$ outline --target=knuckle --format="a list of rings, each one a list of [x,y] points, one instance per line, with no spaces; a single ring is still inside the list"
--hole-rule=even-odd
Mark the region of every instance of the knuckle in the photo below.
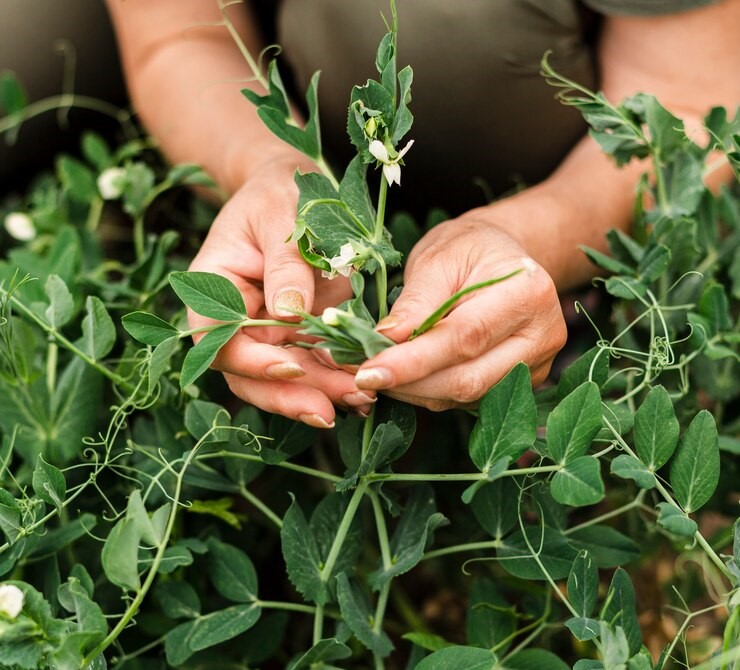
[[[478,369],[471,369],[458,376],[451,389],[450,395],[450,399],[457,404],[468,404],[476,402],[488,390],[490,383]]]
[[[491,327],[485,320],[479,317],[475,318],[471,318],[466,319],[464,327],[458,327],[453,330],[453,341],[454,351],[462,360],[469,360],[477,357],[483,352],[489,339]]]

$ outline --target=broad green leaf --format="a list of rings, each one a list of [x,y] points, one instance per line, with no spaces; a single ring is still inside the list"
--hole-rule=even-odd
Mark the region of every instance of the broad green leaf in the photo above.
[[[709,333],[710,337],[715,335],[721,332],[731,330],[732,326],[730,314],[730,307],[728,298],[723,286],[715,282],[710,282],[704,289],[701,296],[698,307],[699,314],[705,318],[709,326]]]
[[[608,293],[618,298],[626,300],[634,300],[638,297],[644,296],[648,287],[642,282],[634,277],[626,276],[615,276],[609,278],[605,283],[605,287]]]
[[[93,360],[101,360],[112,350],[116,337],[115,326],[103,302],[95,296],[89,296],[86,301],[86,315],[82,322],[82,348]]]
[[[658,524],[670,532],[680,536],[689,537],[694,537],[698,529],[696,522],[689,518],[687,514],[673,505],[666,502],[658,503],[659,515],[657,520]]]
[[[733,559],[735,564],[738,569],[740,569],[740,517],[735,522],[733,536],[734,534],[733,547]]]
[[[605,602],[599,617],[602,621],[602,643],[603,635],[604,621],[611,626],[620,626],[624,631],[629,648],[628,657],[639,652],[642,642],[642,633],[637,617],[635,591],[629,576],[622,568],[618,568],[614,573]]]
[[[515,460],[533,445],[536,435],[536,411],[529,370],[525,363],[519,363],[481,399],[478,419],[471,434],[469,449],[471,458],[480,471],[486,473],[494,463],[503,457]]]
[[[360,156],[356,156],[348,165],[339,187],[339,197],[349,208],[352,213],[362,222],[367,230],[373,230],[376,214],[375,209],[371,201],[366,177],[367,171],[367,165],[361,161]]]
[[[594,504],[602,500],[605,494],[604,484],[601,476],[599,459],[593,456],[580,456],[570,461],[552,477],[551,490],[554,499],[562,504],[573,506],[581,506]]]
[[[633,273],[633,267],[611,256],[585,246],[580,246],[580,248],[586,255],[592,263],[610,272],[617,274],[624,274],[629,275]]]
[[[653,659],[649,652],[644,652],[630,658],[628,662],[628,670],[654,670]]]
[[[511,460],[507,455],[492,464],[484,479],[479,479],[465,489],[461,495],[462,502],[467,505],[472,502],[477,492],[487,486],[492,482],[497,480],[502,477],[507,470]]]
[[[595,639],[599,634],[600,629],[598,621],[592,618],[576,617],[572,617],[565,621],[565,625],[578,640],[583,641],[587,641]]]
[[[413,69],[409,66],[405,66],[398,74],[399,89],[398,102],[398,107],[394,118],[391,141],[396,146],[410,129],[413,123],[413,116],[407,105],[411,102],[411,95],[410,91],[413,79]]]
[[[596,564],[587,551],[580,551],[574,562],[567,580],[567,593],[569,601],[581,617],[590,617],[597,603],[598,598],[599,578],[598,569]]]
[[[645,119],[652,143],[659,153],[662,160],[669,160],[674,153],[680,152],[688,142],[684,128],[684,122],[665,109],[653,95],[643,94],[638,94],[639,102],[644,110]]]
[[[405,444],[404,437],[400,429],[391,422],[378,425],[375,429],[364,455],[356,472],[350,474],[343,480],[337,484],[337,490],[341,491],[356,485],[360,478],[368,474],[377,472],[388,464],[389,459],[398,452],[399,448]]]
[[[618,258],[629,265],[639,262],[644,254],[644,248],[631,236],[616,228],[608,231],[606,237],[609,244],[610,250],[614,257]]]
[[[181,372],[180,387],[184,388],[195,382],[210,366],[221,348],[236,334],[241,327],[239,323],[220,326],[209,332],[202,338],[186,353]]]
[[[139,217],[144,213],[149,204],[155,181],[155,175],[152,169],[145,163],[139,161],[126,164],[123,191],[123,205],[124,211],[132,217]]]
[[[66,191],[72,199],[76,200],[82,203],[88,203],[98,196],[98,192],[94,173],[88,167],[78,160],[66,155],[62,155],[57,160],[56,164],[57,174]]]
[[[139,591],[141,587],[138,569],[138,552],[140,537],[136,524],[127,518],[118,521],[109,534],[103,546],[101,558],[104,571],[109,581],[125,590]]]
[[[684,216],[690,216],[696,212],[704,195],[707,191],[703,183],[703,172],[704,166],[701,160],[689,151],[676,155],[663,171],[663,174],[667,193],[668,193],[666,214],[674,218]]]
[[[319,554],[318,546],[300,507],[291,494],[293,500],[283,519],[283,523],[280,533],[283,554],[289,579],[305,599],[314,601],[318,604],[324,604],[330,599],[326,583],[322,581],[321,572],[323,561]]]
[[[679,433],[679,425],[674,411],[672,402],[665,388],[661,386],[655,386],[650,391],[635,414],[635,424],[634,429],[635,449],[642,462],[651,470],[655,471],[667,462],[675,451]]]
[[[66,484],[64,476],[60,470],[54,466],[46,462],[40,454],[37,459],[36,466],[33,473],[32,481],[33,489],[37,496],[46,502],[54,506],[61,511],[66,494]]]
[[[201,607],[198,595],[193,586],[188,581],[172,581],[159,581],[154,592],[154,596],[166,616],[172,619],[180,619],[184,618],[193,619],[200,615]]]
[[[347,624],[357,639],[377,656],[384,657],[388,656],[393,648],[391,641],[383,631],[375,631],[373,627],[373,614],[370,609],[367,599],[358,586],[350,581],[346,573],[342,572],[337,577],[337,597],[343,621]]]
[[[290,617],[287,612],[272,612],[262,616],[257,623],[239,638],[239,647],[241,662],[250,668],[262,667],[265,662],[278,655],[284,649],[284,640]]]
[[[172,272],[169,277],[170,285],[183,303],[198,314],[215,320],[226,321],[244,320],[247,316],[246,308],[241,294],[235,285],[225,277],[213,273],[201,272]]]
[[[57,553],[75,541],[89,534],[95,526],[97,521],[94,515],[89,513],[83,513],[78,518],[72,519],[57,528],[46,530],[34,546],[32,551],[29,555],[33,557],[39,557]],[[3,510],[2,499],[0,496],[0,529],[3,529]]]
[[[545,580],[545,575],[532,554],[536,554],[547,572],[554,579],[563,579],[567,577],[577,553],[568,541],[568,538],[559,531],[546,526],[526,526],[526,540],[522,531],[518,531],[505,539],[503,544],[498,551],[498,557],[503,568],[511,574],[522,579],[531,580]],[[527,539],[531,548],[527,545]]]
[[[58,275],[52,274],[47,278],[44,289],[49,298],[50,304],[45,313],[46,320],[52,328],[58,329],[65,325],[72,317],[74,313],[74,299],[65,282]]]
[[[518,498],[519,492],[516,483],[509,477],[504,477],[487,484],[479,490],[471,503],[472,510],[479,524],[495,539],[501,539],[515,526],[518,516]]]
[[[607,350],[602,347],[595,346],[580,356],[562,373],[557,386],[557,395],[559,400],[563,399],[583,383],[587,381],[594,381],[600,388],[607,381],[609,368],[609,355]]]
[[[516,629],[518,622],[516,610],[506,599],[495,581],[488,578],[482,578],[476,580],[471,587],[469,605],[466,622],[467,641],[469,645],[490,649],[496,647],[500,653],[504,653],[510,644],[503,643],[510,638]]]
[[[209,553],[209,576],[216,589],[223,597],[235,602],[252,602],[256,600],[257,594],[257,575],[253,563],[245,553],[236,547],[219,541],[214,538],[210,538],[207,542]]]
[[[627,454],[621,454],[612,461],[610,468],[610,472],[615,475],[624,479],[632,479],[640,488],[647,489],[655,488],[657,482],[654,474],[639,459]]]
[[[163,541],[164,537],[163,533],[156,529],[146,509],[139,489],[134,489],[128,499],[125,519],[135,527],[135,533],[143,540],[145,544],[151,547],[155,547]]]
[[[58,599],[61,605],[75,617],[78,630],[90,633],[97,633],[97,638],[101,638],[108,632],[108,625],[100,606],[92,600],[87,592],[78,579],[72,577],[58,588]]]
[[[663,245],[657,245],[648,251],[642,259],[638,267],[638,274],[640,279],[644,282],[649,284],[656,280],[666,271],[670,264],[671,260],[671,252],[669,248]]]
[[[414,488],[390,541],[392,564],[388,569],[381,568],[369,576],[370,583],[377,591],[389,580],[408,571],[420,562],[422,558],[427,545],[431,540],[434,530],[448,522],[444,516],[436,511],[436,506],[433,490],[429,485],[421,485]]]
[[[170,574],[180,568],[192,565],[194,559],[190,550],[186,547],[180,544],[167,547],[163,553],[161,561],[157,569],[158,574]]]
[[[4,112],[3,116],[8,116],[21,111],[27,106],[27,95],[22,85],[14,72],[5,69],[0,75],[0,111]]]
[[[140,311],[130,313],[123,316],[122,320],[122,324],[125,330],[135,339],[147,345],[156,346],[173,337],[177,336],[178,330],[173,326],[167,322],[152,314]]]
[[[682,437],[671,465],[670,481],[678,501],[687,513],[695,512],[710,499],[719,481],[720,465],[717,428],[713,417],[706,409],[696,415]]]
[[[597,660],[587,659],[581,659],[573,666],[573,670],[604,670],[604,666],[602,662]]]
[[[499,666],[503,670],[545,670],[570,670],[568,666],[557,656],[552,652],[542,649],[529,648],[519,652],[509,658]]]
[[[223,427],[230,426],[231,418],[227,410],[219,404],[201,400],[195,399],[189,402],[185,411],[184,422],[186,430],[198,441],[205,439],[205,443],[222,442],[229,441],[230,431]]]
[[[320,640],[309,650],[294,660],[287,666],[286,670],[301,670],[305,668],[322,667],[321,663],[330,661],[339,660],[350,657],[352,653],[349,647],[334,638],[329,638]]]
[[[153,393],[159,380],[168,368],[171,358],[177,350],[179,345],[179,338],[175,336],[167,339],[156,346],[152,352],[147,373],[147,390],[149,394]]]
[[[111,165],[112,155],[108,146],[104,139],[95,132],[88,131],[83,134],[81,144],[82,152],[86,160],[93,164],[100,172]]]
[[[493,670],[498,667],[498,659],[492,651],[475,647],[452,646],[439,650],[424,659],[417,665],[415,670]]]
[[[564,465],[585,454],[602,425],[600,392],[596,383],[589,381],[582,384],[559,403],[547,418],[547,434],[546,434],[548,454],[555,462]]]
[[[604,668],[611,670],[622,670],[631,655],[630,644],[625,631],[623,627],[619,625],[610,626],[606,621],[600,621],[600,650],[603,658]]]
[[[258,107],[264,106],[273,108],[281,112],[287,122],[290,112],[288,96],[275,60],[272,60],[268,67],[268,94],[263,96],[250,89],[243,89],[242,94],[251,102]]]
[[[449,642],[444,638],[436,634],[420,632],[413,632],[402,635],[403,639],[409,641],[414,645],[422,649],[429,651],[437,651],[449,647],[454,646],[453,643]]]
[[[316,434],[316,430],[301,422],[291,420],[279,415],[274,415],[270,418],[269,435],[272,439],[271,441],[263,441],[259,450],[259,455],[265,463],[275,465],[290,459],[306,450],[313,444]]]
[[[612,568],[638,559],[640,555],[640,546],[634,541],[611,526],[599,525],[591,525],[568,533],[567,537],[571,546],[577,550],[586,550],[599,568]]]

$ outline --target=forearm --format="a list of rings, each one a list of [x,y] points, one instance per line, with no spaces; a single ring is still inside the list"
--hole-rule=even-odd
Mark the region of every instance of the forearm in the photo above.
[[[194,162],[200,164],[227,193],[232,193],[244,183],[256,168],[278,157],[295,156],[296,165],[306,161],[269,132],[240,92],[246,86],[262,92],[258,83],[248,81],[254,76],[224,25],[216,25],[222,18],[217,3],[198,0],[107,0],[115,24],[133,104],[147,128],[172,162]],[[252,53],[259,53],[259,36],[248,19],[246,7],[238,6],[230,10],[234,25]]]

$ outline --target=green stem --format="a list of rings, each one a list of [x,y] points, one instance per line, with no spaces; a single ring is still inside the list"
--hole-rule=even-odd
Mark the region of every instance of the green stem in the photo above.
[[[698,530],[693,537],[702,548],[710,559],[725,577],[732,583],[732,576],[728,569],[714,550]],[[608,419],[604,415],[603,419],[606,425],[613,435],[615,439],[628,455],[640,460],[636,453],[630,447],[615,428],[611,424]],[[685,512],[659,480],[656,476],[656,488],[666,501],[672,506],[684,513]]]
[[[388,183],[384,176],[381,172],[381,179],[379,187],[375,225],[373,237],[373,241],[377,244],[381,241],[384,233],[385,211],[386,206]]]
[[[372,504],[378,535],[379,546],[381,551],[382,562],[384,571],[388,571],[393,566],[387,527],[383,511],[377,493],[373,491],[369,491],[369,496]],[[380,590],[373,621],[373,632],[377,635],[381,634],[392,580],[388,579],[383,585]],[[375,655],[375,666],[376,670],[384,670],[384,659],[378,655]]]
[[[179,331],[177,335],[178,339],[184,339],[193,335],[212,331],[222,326],[232,324],[239,324],[240,327],[265,327],[269,326],[299,328],[303,327],[303,323],[269,319],[253,319],[248,317],[240,321],[223,321],[195,328]]]
[[[563,533],[565,535],[571,534],[584,528],[596,525],[602,522],[620,515],[636,507],[642,506],[646,491],[642,489],[635,499],[624,505],[611,511],[595,517],[575,526],[566,529]]]
[[[268,601],[256,600],[255,604],[264,609],[270,609],[291,611],[309,614],[315,614],[316,608],[312,606],[290,602],[276,601]]]
[[[338,529],[325,563],[320,574],[320,578],[322,582],[327,583],[330,577],[340,553],[347,534],[364,495],[370,483],[364,479],[354,491]]]
[[[336,483],[342,480],[342,478],[323,471],[292,463],[287,461],[271,465],[290,470],[314,477],[327,480]],[[224,450],[217,452],[209,453],[198,456],[198,460],[206,460],[214,458],[222,458],[226,457],[246,460],[254,462],[265,463],[260,456],[256,455],[239,453]]]
[[[244,485],[240,485],[240,493],[244,499],[251,503],[255,507],[279,529],[281,529],[283,524],[282,519],[262,501],[253,494]]]
[[[323,637],[324,606],[320,604],[316,606],[314,614],[313,633],[313,645],[316,645]]]
[[[94,197],[90,203],[90,205],[86,222],[86,229],[90,232],[94,232],[97,230],[104,207],[104,200],[100,197]]]
[[[384,260],[377,255],[379,267],[375,274],[376,288],[378,299],[378,319],[379,321],[386,317],[388,313],[387,298],[387,268]]]
[[[366,475],[363,479],[369,482],[380,481],[415,482],[438,481],[458,482],[463,481],[474,481],[487,479],[487,474],[479,472],[477,473],[445,474],[436,474],[420,473],[416,474],[398,473],[374,473]],[[562,465],[552,465],[550,466],[541,466],[508,470],[500,474],[499,477],[508,476],[519,476],[535,474],[556,472],[562,470]]]
[[[457,553],[461,553],[481,550],[498,549],[501,545],[500,540],[490,540],[477,542],[455,545],[430,551],[424,554],[422,560],[427,560]]]
[[[53,395],[56,387],[56,378],[58,358],[58,345],[51,337],[47,349],[46,372],[46,379],[47,389],[50,399]]]
[[[365,460],[367,452],[373,433],[375,409],[375,405],[373,405],[370,412],[370,415],[364,420],[362,438],[361,457],[361,461]]]
[[[715,610],[723,606],[721,605],[714,605],[695,612],[683,612],[688,615],[686,617],[671,643],[661,657],[667,660],[671,658],[673,650],[681,637],[688,627],[691,621],[697,616],[699,616]],[[656,670],[661,670],[666,666],[662,665]],[[717,667],[712,665],[713,670]]]

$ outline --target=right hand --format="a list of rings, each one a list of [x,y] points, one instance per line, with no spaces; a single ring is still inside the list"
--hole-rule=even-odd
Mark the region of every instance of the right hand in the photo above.
[[[294,230],[298,190],[292,178],[299,161],[288,155],[265,162],[230,199],[218,215],[189,269],[222,275],[234,283],[242,293],[250,317],[296,321],[295,311],[321,313],[325,307],[336,305],[351,296],[350,284],[343,276],[329,281],[303,260],[295,242],[286,242]],[[333,427],[336,405],[363,415],[368,414],[377,394],[357,389],[353,375],[336,367],[328,367],[327,356],[321,356],[312,350],[288,346],[298,338],[295,327],[250,327],[241,329],[221,350],[211,366],[223,372],[231,391],[241,399],[264,410],[283,415],[319,428]],[[192,328],[207,325],[211,320],[191,312],[189,317]],[[303,160],[300,169],[311,169]]]

